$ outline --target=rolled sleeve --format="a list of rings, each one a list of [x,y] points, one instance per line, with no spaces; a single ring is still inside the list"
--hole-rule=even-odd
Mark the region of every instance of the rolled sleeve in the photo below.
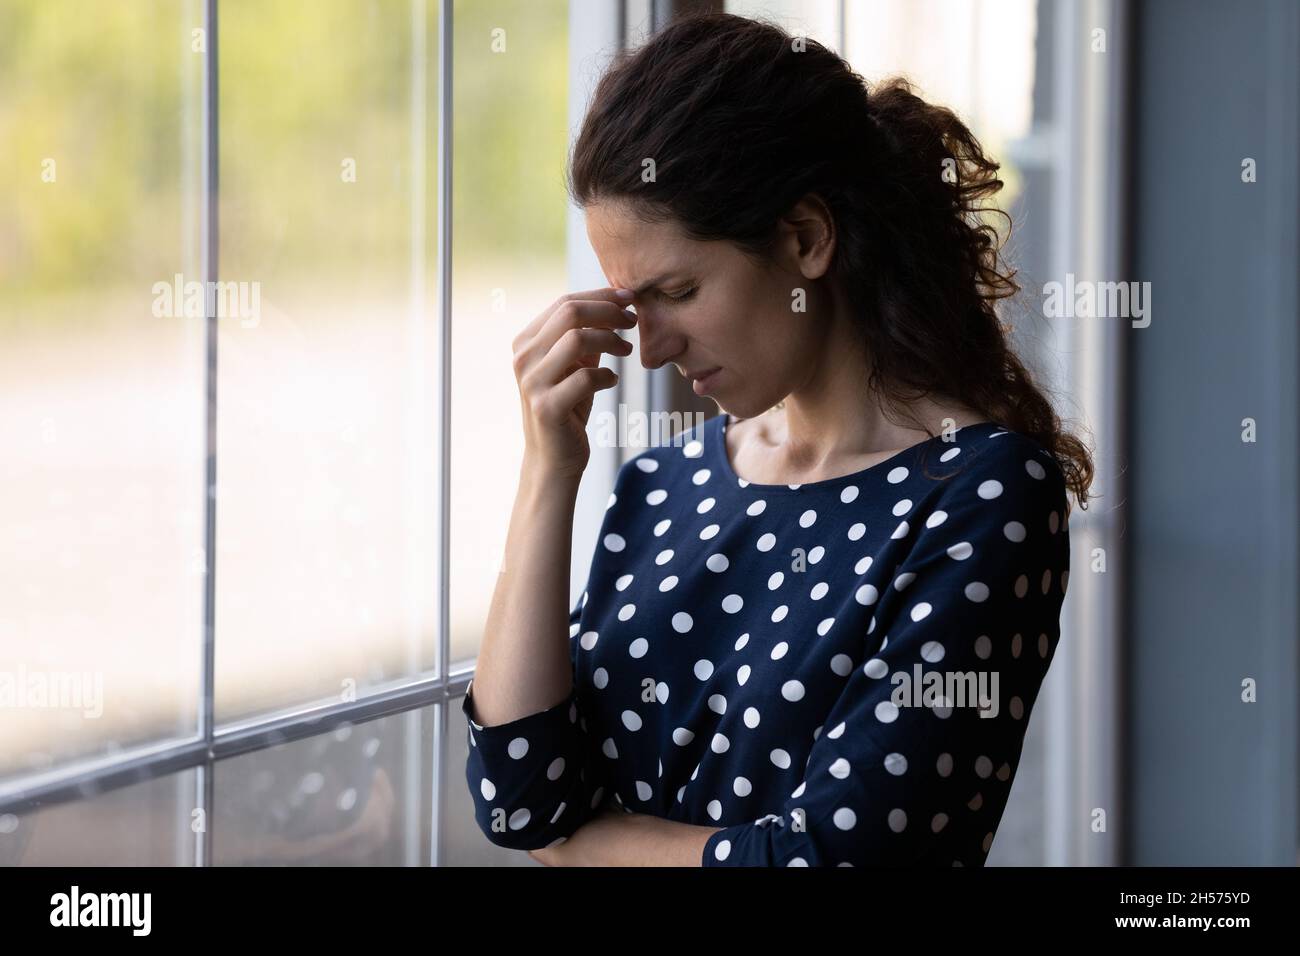
[[[476,823],[492,844],[512,849],[534,850],[562,842],[590,818],[603,803],[607,790],[602,762],[590,759],[590,742],[580,710],[577,681],[567,697],[548,709],[501,724],[485,727],[476,718],[471,681],[460,704],[467,721],[468,752],[466,778],[474,804]],[[583,601],[570,614],[571,659],[576,652],[576,637]]]

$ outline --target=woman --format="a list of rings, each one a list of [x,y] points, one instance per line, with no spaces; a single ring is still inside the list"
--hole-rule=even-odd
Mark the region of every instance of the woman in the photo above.
[[[491,841],[552,865],[983,865],[1005,805],[1032,706],[1056,647],[1069,566],[1068,489],[1085,505],[1092,464],[1008,346],[993,303],[1019,289],[997,259],[996,231],[977,220],[978,201],[1002,186],[974,137],[951,112],[922,102],[899,80],[871,89],[832,52],[759,21],[715,13],[677,22],[614,64],[601,80],[573,153],[569,183],[606,276],[620,287],[566,295],[527,326],[513,344],[527,441],[521,481],[475,678],[461,705],[469,721],[467,776],[480,826]],[[673,364],[724,411],[667,447],[650,448],[619,469],[583,596],[565,620],[574,497],[589,456],[585,427],[595,392],[618,381],[599,356],[632,351],[618,331],[637,327],[645,366]]]

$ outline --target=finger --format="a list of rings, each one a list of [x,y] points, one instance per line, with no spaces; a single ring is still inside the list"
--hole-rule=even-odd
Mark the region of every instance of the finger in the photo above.
[[[591,399],[597,392],[617,385],[619,378],[614,369],[599,367],[577,369],[553,389],[549,401],[554,401],[554,408],[558,410],[557,417],[561,419],[581,403]]]
[[[555,386],[577,367],[596,367],[604,353],[622,357],[632,354],[633,346],[614,331],[605,329],[580,328],[569,330],[529,374],[527,388]]]
[[[574,328],[632,329],[637,325],[638,315],[629,311],[621,304],[613,301],[572,299],[558,307],[550,316],[528,347],[541,350],[543,354],[549,352],[564,334]]]
[[[620,297],[615,294],[615,290],[611,287],[567,293],[559,297],[549,306],[540,313],[521,331],[521,335],[531,339],[536,335],[555,311],[566,302],[576,300],[604,300],[613,302],[621,307],[631,302],[631,297]]]
[[[626,330],[637,324],[637,316],[612,302],[600,301],[570,300],[552,313],[546,325],[516,354],[516,364],[521,382],[539,364],[543,362],[561,338],[572,329],[595,328]]]

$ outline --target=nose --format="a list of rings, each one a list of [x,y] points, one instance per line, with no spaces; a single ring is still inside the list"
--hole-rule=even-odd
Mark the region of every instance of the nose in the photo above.
[[[636,327],[639,339],[639,350],[641,365],[648,370],[658,369],[668,362],[670,357],[680,351],[680,347],[674,348],[674,336],[667,319],[653,315],[650,309],[637,308],[638,319]]]

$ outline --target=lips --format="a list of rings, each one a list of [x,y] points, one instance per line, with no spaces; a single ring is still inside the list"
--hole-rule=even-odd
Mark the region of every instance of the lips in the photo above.
[[[696,380],[702,379],[714,372],[719,370],[720,367],[705,368],[697,372],[688,372],[684,373],[686,378]]]
[[[719,367],[714,369],[704,370],[702,374],[697,376],[689,376],[693,379],[692,384],[692,388],[696,395],[702,396],[706,394],[710,391],[717,379],[717,375],[721,370]]]

